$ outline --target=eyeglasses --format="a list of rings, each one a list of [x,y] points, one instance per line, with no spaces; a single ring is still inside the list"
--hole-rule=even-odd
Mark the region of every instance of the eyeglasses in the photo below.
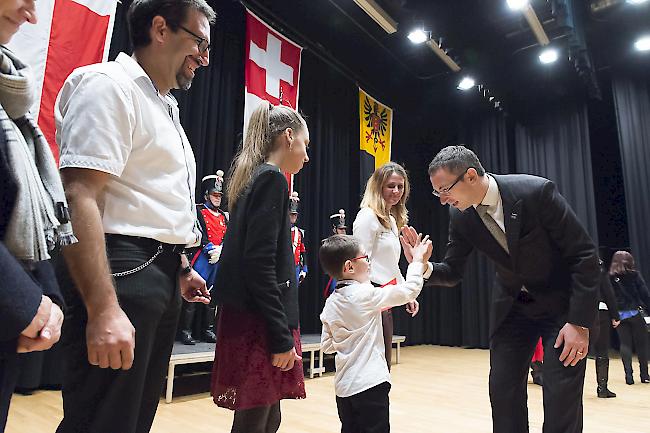
[[[180,28],[197,39],[194,41],[197,43],[198,49],[200,53],[200,54],[204,54],[205,52],[210,50],[211,46],[211,45],[208,40],[196,34],[185,27],[183,26],[179,26]]]
[[[368,255],[365,255],[361,256],[350,259],[350,261],[360,260],[363,259],[367,262],[369,263],[369,257]]]
[[[449,187],[441,189],[440,191],[433,190],[432,193],[434,196],[439,197],[443,195],[448,195],[453,187],[460,181],[462,180],[464,176],[470,168],[475,168],[473,167],[468,167],[464,172],[460,174],[457,178]]]

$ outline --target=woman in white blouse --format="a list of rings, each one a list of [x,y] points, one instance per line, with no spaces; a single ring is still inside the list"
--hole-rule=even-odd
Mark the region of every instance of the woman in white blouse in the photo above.
[[[393,162],[388,162],[377,169],[367,182],[366,187],[359,211],[353,224],[353,235],[360,240],[369,256],[370,264],[370,278],[373,285],[381,286],[404,283],[404,279],[399,268],[399,262],[402,250],[400,239],[400,231],[407,227],[408,219],[408,211],[405,206],[410,192],[410,188],[407,174],[402,166]],[[390,370],[392,347],[393,321],[391,310],[387,309],[382,314],[386,361]],[[417,315],[419,308],[417,300],[407,304],[406,310],[413,316]],[[429,277],[431,268],[429,264],[425,277]]]

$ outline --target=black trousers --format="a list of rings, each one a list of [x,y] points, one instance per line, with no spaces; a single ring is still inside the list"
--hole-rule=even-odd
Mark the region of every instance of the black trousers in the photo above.
[[[348,397],[336,397],[337,409],[342,426],[341,433],[390,433],[389,412],[389,393],[391,386],[387,381],[362,392]]]
[[[136,330],[135,356],[132,368],[126,371],[99,368],[88,363],[85,331],[88,318],[83,303],[73,297],[66,315],[62,337],[66,357],[63,388],[64,417],[56,433],[145,433],[150,431],[161,393],[174,340],[181,304],[177,275],[180,259],[177,253],[165,249],[153,263],[137,273],[124,277],[115,278],[117,295],[120,305]],[[155,241],[129,237],[112,237],[107,239],[107,252],[112,272],[124,271],[135,268],[152,257],[158,245]]]
[[[620,341],[620,352],[626,375],[632,375],[632,356],[633,346],[635,347],[639,363],[639,369],[641,378],[648,378],[648,373],[647,332],[644,320],[640,314],[638,314],[630,318],[623,320],[617,328]]]
[[[611,319],[608,310],[599,310],[597,316],[594,326],[590,330],[590,335],[589,354],[601,358],[608,358],[608,354],[610,346],[610,339]]]
[[[394,321],[392,313],[392,309],[387,309],[389,310],[382,311],[381,315],[382,321],[382,330],[384,342],[385,356],[389,372],[391,370],[392,360],[392,340],[394,329]]]
[[[544,349],[544,379],[543,394],[544,416],[543,433],[575,433],[582,432],[583,422],[583,409],[582,398],[586,363],[583,358],[575,367],[564,367],[559,360],[562,347],[557,349],[553,347],[559,331],[566,322],[566,317],[552,317],[537,313],[533,314],[531,308],[516,301],[511,311],[492,337],[490,344],[490,366],[489,389],[492,408],[493,428],[494,433],[528,433],[527,386],[527,375],[532,356],[539,337],[542,337]]]
[[[0,355],[0,433],[5,431],[10,402],[20,370],[19,371],[18,354],[16,353],[5,353]]]

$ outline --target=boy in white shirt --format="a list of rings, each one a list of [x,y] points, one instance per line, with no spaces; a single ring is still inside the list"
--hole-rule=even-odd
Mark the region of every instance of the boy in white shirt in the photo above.
[[[327,273],[338,282],[335,290],[327,300],[320,318],[323,324],[321,342],[324,353],[336,353],[335,389],[338,412],[342,424],[341,433],[385,433],[390,431],[389,418],[389,407],[390,375],[386,364],[381,318],[381,309],[388,307],[400,306],[417,298],[423,286],[423,271],[432,252],[432,245],[427,236],[423,240],[419,237],[415,247],[404,246],[412,250],[413,260],[408,268],[405,283],[392,286],[388,289],[373,286],[370,280],[368,256],[358,239],[349,235],[333,235],[322,242],[319,253],[321,264]]]

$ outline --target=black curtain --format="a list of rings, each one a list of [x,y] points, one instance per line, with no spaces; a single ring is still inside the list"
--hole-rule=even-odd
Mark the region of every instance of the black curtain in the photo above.
[[[474,251],[467,263],[464,277],[460,287],[461,298],[460,303],[461,311],[462,338],[459,344],[463,346],[485,348],[489,347],[489,320],[491,301],[491,295],[495,282],[495,266],[487,257]],[[491,112],[486,114],[473,116],[464,122],[460,130],[460,142],[475,152],[481,161],[486,171],[498,174],[511,173],[508,143],[508,131],[506,117],[501,113]]]
[[[321,61],[308,50],[303,52],[301,70],[299,109],[306,117],[310,133],[310,148],[308,153],[310,160],[295,178],[295,188],[300,194],[300,212],[297,225],[305,230],[305,235],[309,273],[300,288],[300,317],[302,333],[320,333],[321,327],[319,316],[324,304],[323,291],[328,279],[320,267],[318,256],[320,241],[332,234],[329,216],[342,208],[346,211],[346,222],[351,234],[351,225],[359,204],[359,158],[358,93],[356,85],[338,72]]]
[[[456,144],[458,140],[451,113],[423,109],[414,105],[411,110],[396,110],[393,125],[392,159],[405,167],[408,173],[411,189],[411,194],[407,206],[409,210],[409,224],[422,233],[429,234],[434,244],[433,260],[441,260],[444,256],[444,247],[447,241],[448,211],[439,204],[431,193],[431,187],[428,174],[428,164],[439,150],[447,145]],[[460,304],[461,293],[456,287],[424,287],[418,299],[420,306],[420,312],[414,319],[407,314],[404,307],[394,308],[395,334],[407,335],[406,344],[435,344],[452,346],[460,344],[462,332],[460,318],[461,313]],[[402,258],[401,269],[404,274],[407,266],[406,259]]]
[[[579,219],[596,244],[598,244],[598,231],[596,219],[596,210],[592,177],[592,166],[587,109],[584,104],[568,103],[551,107],[547,110],[538,112],[535,116],[516,124],[515,129],[515,172],[543,176],[553,181],[571,206]]]
[[[619,74],[613,78],[613,89],[620,145],[625,195],[625,201],[627,205],[628,226],[631,251],[635,257],[637,267],[646,278],[650,273],[650,236],[648,235],[647,224],[650,213],[650,202],[649,198],[650,186],[650,86],[647,76],[637,75]]]

